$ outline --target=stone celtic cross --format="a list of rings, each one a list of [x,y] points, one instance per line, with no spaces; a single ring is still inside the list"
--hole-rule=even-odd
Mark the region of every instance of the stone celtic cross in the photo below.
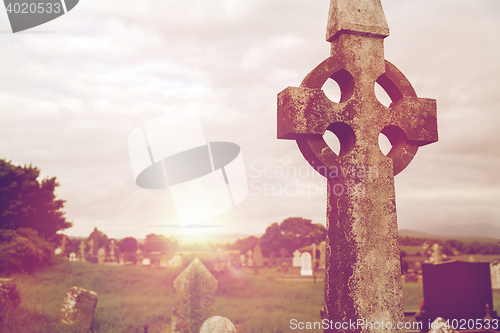
[[[384,332],[402,331],[395,326],[404,320],[403,301],[395,200],[394,177],[410,163],[419,147],[437,141],[436,101],[432,99],[418,98],[411,84],[396,67],[384,59],[383,42],[389,31],[380,0],[331,0],[326,39],[331,43],[331,55],[306,76],[299,87],[288,87],[278,95],[278,138],[296,140],[300,150],[311,166],[328,179],[326,266],[325,288],[326,318],[331,323],[365,323],[365,325],[330,327],[325,331],[348,332],[377,332],[382,322],[390,322],[393,328],[383,327]],[[329,100],[321,89],[328,79],[334,79],[340,87],[341,97],[338,103]],[[323,134],[328,130],[336,134],[340,143],[340,153],[336,155],[324,141]],[[379,83],[393,101],[387,108],[377,100],[374,89],[375,83]],[[378,143],[380,132],[387,136],[393,147],[386,156],[381,152]]]

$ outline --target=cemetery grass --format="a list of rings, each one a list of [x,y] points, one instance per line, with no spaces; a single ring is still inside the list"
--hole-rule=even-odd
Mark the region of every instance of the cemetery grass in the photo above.
[[[163,269],[128,266],[98,265],[97,264],[60,262],[56,265],[31,275],[14,275],[21,298],[19,307],[1,315],[0,332],[19,332],[54,333],[79,332],[58,324],[59,314],[66,291],[69,287],[76,286],[96,291],[99,296],[93,323],[94,332],[104,332],[108,333],[121,332],[142,333],[144,324],[149,324],[149,333],[170,332],[170,321],[175,299],[173,281],[184,267],[173,269]],[[239,333],[284,332],[290,331],[290,320],[295,319],[299,322],[313,322],[321,320],[319,313],[324,304],[324,284],[321,273],[315,285],[312,280],[301,281],[281,279],[281,274],[274,268],[262,268],[256,276],[250,268],[218,275],[219,286],[215,296],[215,306],[218,315],[229,318],[235,325]],[[405,311],[416,311],[422,299],[422,285],[418,283],[404,283]],[[495,291],[495,307],[499,304],[500,294]],[[298,268],[291,268],[289,274],[298,274]],[[322,332],[322,330],[308,330],[308,332]]]

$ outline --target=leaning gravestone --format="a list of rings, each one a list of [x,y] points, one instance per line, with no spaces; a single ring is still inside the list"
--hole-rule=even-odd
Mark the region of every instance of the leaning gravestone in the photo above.
[[[203,324],[200,329],[199,333],[236,333],[236,329],[230,320],[224,317],[218,316],[214,316],[207,319]]]
[[[67,290],[61,311],[60,316],[62,324],[85,330],[90,330],[98,298],[98,294],[93,291],[88,291],[82,288],[72,287]]]
[[[174,281],[174,287],[176,290],[176,300],[174,308],[172,312],[172,325],[171,327],[172,333],[199,333],[201,327],[205,320],[206,320],[215,314],[215,309],[213,306],[214,299],[214,294],[217,288],[218,282],[200,261],[197,257]]]
[[[325,292],[325,319],[332,323],[352,321],[399,323],[404,320],[402,287],[395,200],[394,177],[410,163],[419,147],[437,141],[437,125],[436,100],[418,98],[410,83],[396,67],[384,59],[384,38],[390,34],[380,0],[331,0],[326,40],[331,43],[331,57],[325,60],[306,76],[299,87],[288,87],[278,95],[278,138],[296,140],[300,150],[311,166],[327,179],[327,224]],[[342,93],[338,103],[329,100],[321,89],[324,83],[331,78],[337,82]],[[338,155],[332,151],[323,138],[327,129],[337,135],[340,142],[340,151]],[[374,90],[376,81],[387,93],[393,102],[387,108],[377,100]],[[382,154],[378,144],[380,132],[388,137],[393,147],[387,155]],[[377,331],[369,327],[363,327],[364,333]],[[335,328],[329,327],[324,331],[331,332]],[[386,332],[397,332],[395,327]]]
[[[313,275],[312,267],[312,263],[311,254],[308,252],[304,252],[301,256],[301,268],[300,275],[303,276],[309,276]]]
[[[297,250],[292,254],[294,255],[292,263],[292,267],[301,267],[301,252]]]

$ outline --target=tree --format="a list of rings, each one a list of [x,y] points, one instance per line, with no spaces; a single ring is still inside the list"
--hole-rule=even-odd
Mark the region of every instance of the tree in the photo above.
[[[41,238],[48,239],[54,237],[57,231],[63,229],[69,228],[73,225],[65,219],[63,210],[64,200],[57,199],[54,193],[55,189],[59,185],[55,177],[51,178],[46,178],[40,181],[37,180],[40,175],[40,170],[32,166],[15,166],[9,161],[0,158],[0,229],[7,229],[30,228],[36,231]]]
[[[259,239],[254,236],[250,236],[248,237],[236,240],[232,247],[235,250],[239,250],[241,254],[245,254],[249,251],[247,250],[252,250],[253,252],[254,247],[259,243]]]
[[[137,251],[138,245],[137,241],[135,238],[131,237],[127,237],[118,242],[118,246],[120,250],[120,252],[134,253]]]
[[[93,231],[89,236],[87,240],[87,244],[91,239],[94,241],[94,251],[93,255],[96,255],[99,248],[104,248],[108,251],[109,251],[109,247],[110,241],[107,235],[100,231],[95,227]]]
[[[170,240],[164,236],[162,235],[151,234],[147,235],[143,244],[143,250],[146,252],[170,252],[172,245]]]
[[[19,272],[32,272],[40,267],[51,263],[53,258],[53,248],[48,242],[38,237],[37,232],[29,228],[20,228],[16,230],[0,230],[0,272],[4,273]]]
[[[273,223],[267,228],[265,233],[261,238],[261,244],[264,256],[268,256],[280,257],[280,250],[284,247],[289,253],[293,253],[296,249],[315,243],[318,244],[322,241],[326,240],[326,230],[324,226],[320,224],[313,224],[312,220],[299,217],[290,217],[279,223]]]

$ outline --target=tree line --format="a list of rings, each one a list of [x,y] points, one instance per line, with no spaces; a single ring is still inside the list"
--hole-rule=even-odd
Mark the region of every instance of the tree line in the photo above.
[[[470,255],[481,254],[500,254],[500,244],[498,241],[490,240],[481,241],[475,240],[465,241],[454,239],[445,239],[447,240],[417,237],[401,236],[399,239],[399,246],[422,246],[426,242],[430,244],[436,243],[442,245],[443,253],[447,255],[464,254]]]

